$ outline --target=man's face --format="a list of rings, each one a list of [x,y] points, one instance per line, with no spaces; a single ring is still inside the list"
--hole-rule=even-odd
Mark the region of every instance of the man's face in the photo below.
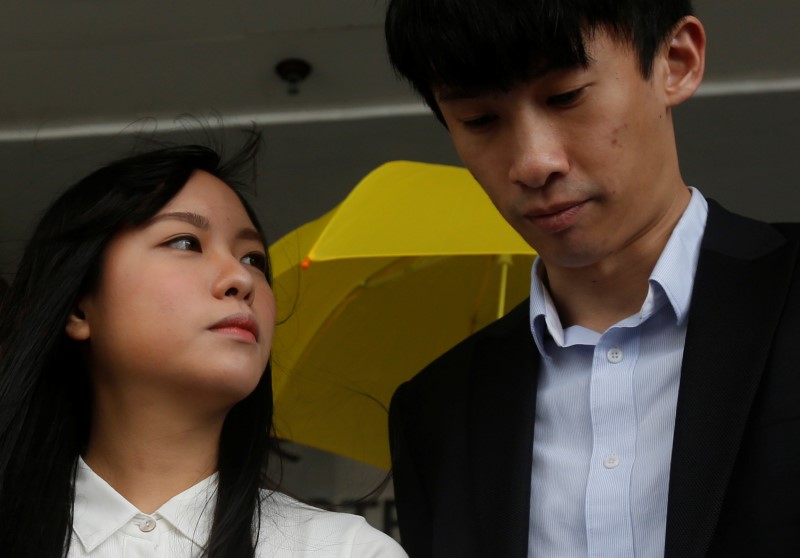
[[[575,268],[598,265],[652,233],[682,210],[688,197],[680,178],[669,106],[663,89],[668,61],[662,53],[656,59],[651,80],[644,79],[639,71],[637,55],[628,47],[613,40],[600,30],[585,43],[592,62],[587,67],[553,71],[505,91],[492,91],[474,96],[457,94],[445,88],[436,89],[438,102],[459,155],[508,222],[538,251],[548,268],[552,266]]]

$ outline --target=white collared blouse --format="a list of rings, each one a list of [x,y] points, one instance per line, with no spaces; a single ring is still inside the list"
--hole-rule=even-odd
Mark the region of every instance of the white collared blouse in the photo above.
[[[210,531],[217,478],[214,474],[172,498],[152,514],[143,514],[94,472],[80,458],[76,479],[72,542],[69,553],[69,558],[191,558],[199,555]],[[301,503],[281,493],[266,491],[262,507],[260,533],[255,555],[259,558],[407,558],[406,554],[394,540],[372,527],[361,516],[324,511]]]

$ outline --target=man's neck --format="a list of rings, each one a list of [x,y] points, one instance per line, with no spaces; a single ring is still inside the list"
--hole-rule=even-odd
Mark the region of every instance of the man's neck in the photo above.
[[[555,279],[548,275],[548,289],[558,312],[561,323],[564,328],[574,325],[579,325],[600,333],[639,310],[643,304],[649,288],[648,279],[655,263],[637,260],[628,267],[614,270],[599,270],[593,274],[583,273],[557,273]]]
[[[545,283],[556,307],[563,327],[579,325],[600,333],[605,332],[609,327],[641,310],[649,289],[649,279],[676,225],[688,205],[691,196],[687,190],[686,202],[679,205],[678,210],[643,236],[637,239],[618,253],[614,254],[591,266],[576,268],[550,267],[544,262],[542,279]]]

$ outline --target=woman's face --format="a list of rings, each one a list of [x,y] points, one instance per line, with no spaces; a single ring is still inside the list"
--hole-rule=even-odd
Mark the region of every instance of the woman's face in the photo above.
[[[266,276],[266,248],[236,194],[221,180],[203,171],[196,171],[179,193],[146,224],[115,236],[106,250],[98,289],[83,298],[67,325],[68,336],[87,341],[88,365],[96,392],[137,393],[145,403],[162,398],[191,399],[193,406],[205,402],[216,407],[228,408],[245,397],[256,387],[269,359],[275,316],[274,298]]]

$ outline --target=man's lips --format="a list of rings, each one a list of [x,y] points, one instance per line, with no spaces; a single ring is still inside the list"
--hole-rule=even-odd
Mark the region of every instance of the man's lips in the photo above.
[[[258,339],[258,326],[252,316],[246,313],[238,313],[227,317],[212,325],[209,329],[215,332],[235,336],[247,341],[254,342]]]
[[[586,203],[586,201],[570,202],[557,204],[534,210],[525,215],[526,219],[542,230],[547,233],[555,233],[566,229],[573,225],[577,220],[580,212]]]

